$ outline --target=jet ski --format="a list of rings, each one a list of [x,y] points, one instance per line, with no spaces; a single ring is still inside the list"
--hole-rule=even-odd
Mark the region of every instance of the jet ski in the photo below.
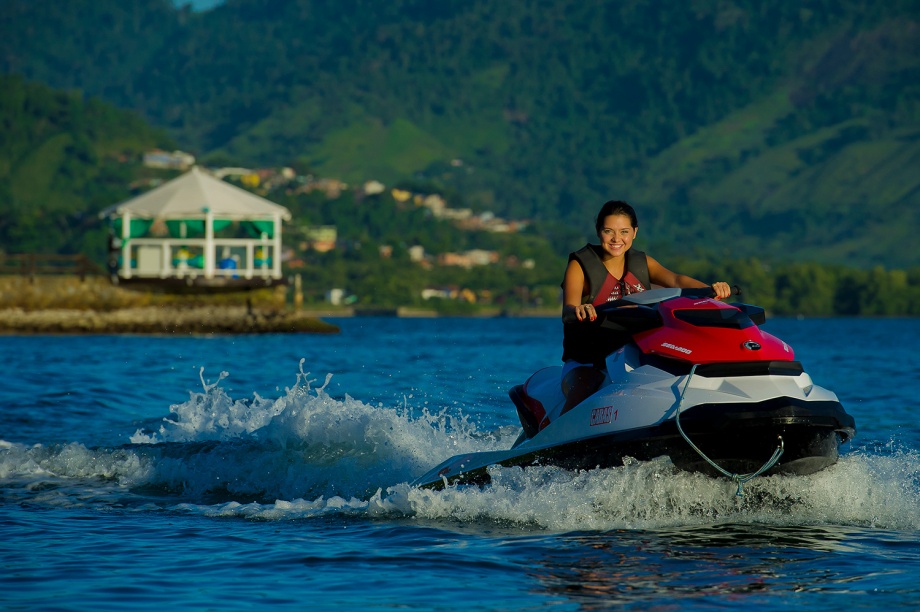
[[[628,458],[644,461],[665,455],[680,470],[727,477],[741,485],[759,475],[780,474],[809,475],[837,462],[840,446],[855,436],[855,423],[833,392],[817,385],[794,357],[792,346],[760,329],[766,318],[764,309],[754,305],[716,301],[712,289],[664,289],[643,291],[598,307],[598,319],[590,323],[610,333],[598,333],[599,338],[622,338],[606,358],[606,376],[597,391],[563,414],[565,399],[561,389],[562,366],[545,367],[508,392],[522,423],[522,433],[509,450],[462,454],[448,459],[416,480],[414,486],[436,488],[457,484],[483,484],[489,481],[488,466],[515,466],[554,465],[575,471],[619,466]],[[565,325],[589,323],[564,320]]]

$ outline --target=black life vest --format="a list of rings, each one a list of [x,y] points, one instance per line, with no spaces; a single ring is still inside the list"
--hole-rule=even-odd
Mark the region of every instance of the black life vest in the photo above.
[[[629,341],[629,337],[594,325],[578,322],[564,325],[563,352],[563,362],[570,359],[583,363],[592,364],[603,369],[606,356],[612,351]],[[569,255],[569,261],[575,259],[583,269],[588,292],[583,298],[582,303],[593,303],[597,293],[603,286],[609,274],[601,258],[601,246],[588,244],[585,247]],[[626,264],[624,270],[624,278],[629,271],[640,283],[644,289],[651,289],[651,284],[646,253],[631,248],[626,254]]]
[[[569,255],[569,261],[576,260],[584,271],[588,292],[582,303],[591,303],[597,297],[597,293],[604,284],[609,273],[603,263],[600,245],[586,244],[583,248]],[[628,271],[642,284],[643,288],[647,290],[651,288],[651,283],[648,268],[647,257],[645,253],[631,248],[626,254],[626,263],[624,271],[624,278]]]

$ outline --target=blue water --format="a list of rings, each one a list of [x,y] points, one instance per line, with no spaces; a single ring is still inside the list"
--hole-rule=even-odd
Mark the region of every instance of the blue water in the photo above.
[[[505,391],[541,366],[558,363],[562,330],[557,319],[431,319],[359,318],[337,320],[342,334],[208,337],[0,337],[0,609],[263,610],[267,609],[574,610],[602,608],[688,610],[743,607],[760,610],[913,609],[920,607],[920,360],[920,319],[774,319],[765,328],[790,343],[817,383],[835,390],[857,422],[858,434],[837,465],[813,476],[760,478],[746,485],[741,499],[730,482],[678,472],[665,459],[584,473],[548,468],[494,470],[491,486],[434,492],[412,489],[408,483],[444,458],[462,452],[507,448],[518,434],[518,423]]]

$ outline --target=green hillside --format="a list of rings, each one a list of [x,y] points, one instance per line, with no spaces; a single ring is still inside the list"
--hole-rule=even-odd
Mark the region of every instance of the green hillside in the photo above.
[[[661,213],[654,225],[662,238],[685,241],[689,234],[694,242],[726,240],[732,251],[785,261],[795,259],[868,267],[874,265],[916,265],[916,254],[907,249],[895,254],[892,244],[908,244],[920,225],[920,127],[879,127],[867,119],[852,119],[818,129],[778,145],[768,146],[769,131],[781,120],[787,106],[787,97],[782,94],[736,113],[682,141],[652,159],[645,179],[638,184],[635,199],[654,204]],[[738,248],[738,237],[746,243]]]
[[[285,243],[292,255],[284,270],[301,274],[306,303],[321,303],[330,287],[344,288],[353,304],[375,308],[413,306],[454,314],[521,310],[536,307],[553,309],[559,298],[559,277],[565,263],[535,226],[514,234],[462,229],[410,201],[398,200],[389,192],[366,196],[361,189],[346,189],[334,197],[319,191],[293,190],[283,183],[264,194],[291,209],[294,219],[285,230]],[[104,207],[127,198],[137,184],[170,177],[175,173],[141,167],[140,151],[166,143],[164,136],[134,115],[72,93],[57,92],[13,78],[1,78],[0,85],[10,93],[0,111],[0,124],[10,126],[3,141],[0,237],[5,252],[87,254],[102,264],[106,232],[96,213]],[[758,258],[742,259],[730,252],[721,258],[699,249],[670,249],[668,265],[702,279],[728,279],[746,288],[745,297],[781,314],[920,315],[920,268],[887,271],[879,267],[870,270],[810,263],[768,263]],[[308,239],[310,226],[336,225],[339,246],[328,254],[310,251],[299,245]],[[478,250],[489,253],[491,264],[462,267],[441,264],[438,254],[460,254]],[[429,183],[405,180],[397,186],[418,194],[441,190]],[[451,293],[452,299],[425,300],[425,289]],[[423,266],[411,253],[420,246],[428,256]],[[458,193],[443,193],[455,207],[463,198]],[[579,243],[574,234],[568,244]]]
[[[19,77],[0,77],[0,125],[5,126],[0,132],[0,247],[7,252],[46,253],[85,253],[101,260],[105,247],[105,235],[95,214],[103,208],[130,197],[129,183],[148,172],[141,169],[140,161],[143,150],[172,144],[163,131],[151,127],[134,113],[118,110],[102,102],[24,82]]]
[[[865,267],[876,265],[916,265],[917,253],[911,249],[891,249],[894,244],[907,244],[920,223],[920,108],[917,83],[906,76],[916,75],[920,60],[920,41],[912,24],[887,20],[858,34],[848,32],[833,38],[823,55],[801,55],[802,68],[785,86],[683,139],[651,159],[636,197],[641,201],[683,204],[681,220],[694,227],[697,241],[713,231],[711,219],[718,219],[718,233],[743,238],[743,251],[776,260],[798,259]],[[666,228],[667,235],[677,238],[673,225]]]
[[[920,265],[920,250],[893,246],[918,230],[917,135],[920,130],[920,6],[915,0],[764,2],[741,0],[683,3],[614,2],[589,4],[578,0],[439,0],[232,0],[204,14],[174,9],[168,1],[72,0],[49,12],[31,0],[7,0],[0,26],[0,70],[65,88],[77,88],[140,113],[201,158],[255,165],[294,164],[349,181],[423,179],[462,195],[465,204],[509,218],[532,218],[560,255],[572,247],[573,234],[590,234],[591,217],[601,202],[614,196],[639,205],[646,247],[680,255],[689,247],[720,255],[902,267]]]

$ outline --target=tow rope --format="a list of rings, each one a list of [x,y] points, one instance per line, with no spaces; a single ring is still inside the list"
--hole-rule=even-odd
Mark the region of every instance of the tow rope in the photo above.
[[[784,442],[782,436],[777,436],[778,444],[771,458],[756,471],[746,474],[731,473],[715,463],[693,443],[684,431],[680,423],[680,412],[684,397],[697,368],[697,364],[693,364],[686,383],[681,392],[677,406],[675,419],[678,430],[687,443],[712,467],[737,484],[736,497],[744,497],[743,485],[770,469],[777,463],[784,451]]]

